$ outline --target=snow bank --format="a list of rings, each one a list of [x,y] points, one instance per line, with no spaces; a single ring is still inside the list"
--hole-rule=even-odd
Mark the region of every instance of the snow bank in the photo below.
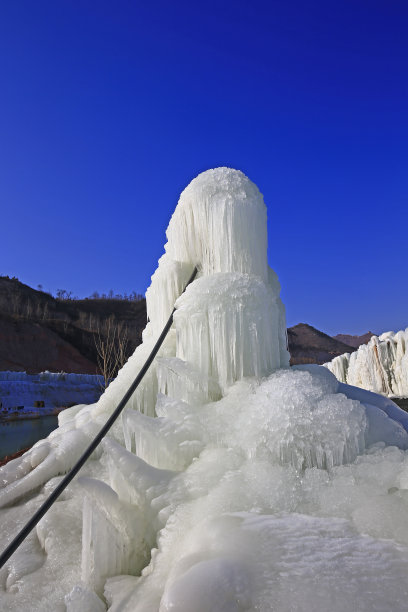
[[[350,354],[346,353],[334,358],[331,362],[324,364],[341,382],[366,389],[387,396],[408,397],[408,327],[405,331],[393,332],[387,332],[379,336],[372,336],[368,344],[360,346],[357,351]]]
[[[167,231],[168,242],[147,294],[149,320],[141,344],[96,405],[71,407],[60,415],[60,427],[25,455],[0,469],[0,496],[3,545],[49,493],[108,417],[141,367],[176,301],[175,323],[145,379],[128,404],[122,417],[82,471],[0,573],[0,601],[3,609],[81,612],[165,612],[270,611],[403,610],[407,600],[408,542],[405,517],[408,504],[408,422],[405,414],[386,398],[341,384],[327,368],[313,366],[288,367],[285,317],[277,276],[266,265],[266,213],[260,191],[240,172],[221,168],[203,173],[184,191]],[[198,277],[180,298],[180,293],[194,266],[199,268]]]

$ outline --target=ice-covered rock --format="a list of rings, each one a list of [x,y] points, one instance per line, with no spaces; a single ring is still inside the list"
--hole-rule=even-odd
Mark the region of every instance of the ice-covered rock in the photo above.
[[[324,364],[341,382],[391,397],[408,397],[408,328],[395,333],[387,332],[379,336],[372,336],[368,344],[361,345],[358,350],[350,354],[346,353],[334,358],[331,362]]]
[[[184,191],[167,230],[168,241],[147,293],[148,322],[141,344],[97,403],[68,409],[60,415],[59,428],[22,457],[0,469],[0,497],[3,547],[48,495],[110,415],[144,363],[175,304],[174,324],[149,371],[105,440],[26,541],[0,572],[0,608],[10,610],[89,612],[168,612],[285,611],[404,610],[407,602],[408,540],[405,517],[408,509],[408,416],[387,398],[343,384],[326,368],[311,365],[289,368],[284,307],[276,274],[266,264],[266,209],[258,189],[241,172],[222,167],[201,174]],[[197,279],[180,295],[195,265],[198,269]]]

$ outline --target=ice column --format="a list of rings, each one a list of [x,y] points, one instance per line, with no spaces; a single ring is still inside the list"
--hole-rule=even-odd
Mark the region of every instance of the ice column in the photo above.
[[[284,307],[279,297],[280,287],[277,276],[267,265],[267,241],[266,208],[260,191],[242,172],[228,168],[218,168],[201,173],[183,192],[168,227],[166,250],[152,279],[152,284],[147,293],[147,304],[150,326],[146,333],[159,333],[181,288],[196,265],[199,269],[199,277],[176,303],[177,310],[175,315],[176,339],[175,353],[177,358],[193,366],[201,379],[216,380],[223,388],[245,376],[263,376],[280,367],[288,367],[289,357],[286,346],[286,324]],[[161,380],[160,388],[166,387],[166,381]]]

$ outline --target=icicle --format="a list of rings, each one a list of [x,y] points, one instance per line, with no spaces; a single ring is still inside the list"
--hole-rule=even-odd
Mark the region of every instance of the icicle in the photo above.
[[[167,418],[157,418],[153,419],[145,416],[138,412],[128,410],[123,417],[123,423],[126,434],[126,448],[151,465],[158,468],[165,468],[177,471],[184,469],[200,452],[204,446],[203,440],[197,439],[200,435],[198,424],[193,418],[186,417],[181,423],[177,423]]]
[[[243,274],[229,273],[200,278],[192,284],[177,302],[177,309],[174,318],[177,334],[177,357],[192,364],[200,372],[201,376],[218,380],[223,388],[246,376],[262,377],[281,366],[281,352],[279,334],[279,312],[272,289],[258,278]]]
[[[106,484],[98,480],[82,477],[78,481],[83,488],[85,493],[83,515],[82,554],[82,581],[99,595],[103,595],[103,587],[107,577],[119,574],[137,574],[145,563],[148,556],[148,550],[144,539],[142,518],[138,517],[137,510],[125,502],[120,500],[117,494]]]
[[[178,358],[159,358],[157,365],[158,385],[159,393],[166,394],[171,398],[181,400],[193,405],[197,405],[220,399],[222,394],[219,384],[215,379],[204,375],[190,364]]]
[[[175,476],[177,472],[158,469],[150,465],[138,457],[129,452],[111,439],[107,438],[102,442],[105,453],[105,460],[108,465],[111,485],[119,495],[121,499],[137,505],[141,507],[149,504],[152,498],[164,490],[171,479]]]

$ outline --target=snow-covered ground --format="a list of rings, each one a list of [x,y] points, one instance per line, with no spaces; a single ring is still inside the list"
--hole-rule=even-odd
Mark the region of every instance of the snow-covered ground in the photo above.
[[[0,573],[0,608],[7,610],[90,612],[230,612],[243,610],[288,612],[399,611],[408,610],[408,531],[405,524],[408,507],[408,416],[387,398],[340,383],[328,369],[318,366],[289,367],[285,333],[285,312],[276,275],[266,265],[266,212],[261,193],[241,172],[222,168],[202,173],[184,190],[167,231],[168,244],[147,294],[149,321],[142,343],[97,403],[68,409],[60,414],[60,427],[21,458],[0,469],[0,498],[3,547],[46,497],[104,423],[142,366],[176,300],[175,323],[148,374],[99,450]],[[179,296],[195,265],[200,266],[198,278]]]
[[[337,378],[341,382],[362,388],[391,397],[408,397],[408,328],[395,333],[387,332],[379,336],[373,336],[368,343],[360,346],[356,352],[344,354],[334,358],[331,362],[324,364]]]
[[[0,375],[0,400],[3,410],[10,411],[17,407],[25,407],[21,412],[34,411],[34,402],[44,402],[44,408],[38,409],[42,414],[57,407],[69,406],[80,403],[93,403],[98,399],[101,393],[102,377],[84,374],[60,373],[45,372],[38,374],[30,375],[24,372],[16,372],[2,371]]]

